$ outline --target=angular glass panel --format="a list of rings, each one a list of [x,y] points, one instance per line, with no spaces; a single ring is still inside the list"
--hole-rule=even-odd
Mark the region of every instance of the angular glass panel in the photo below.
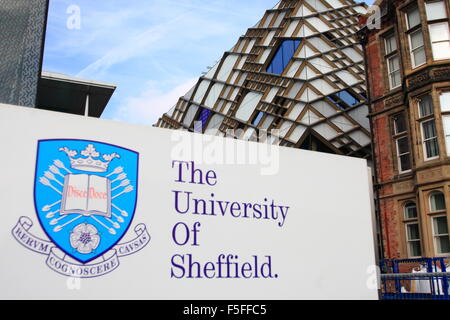
[[[282,62],[283,68],[283,72],[284,70],[284,69],[288,64],[294,54],[295,50],[294,48],[293,41],[284,41],[282,45],[282,54],[283,64]]]
[[[206,125],[210,115],[211,115],[211,111],[208,109],[202,109],[194,125],[196,133],[197,132],[203,132],[203,129],[206,128]]]
[[[252,125],[256,127],[260,122],[264,115],[264,113],[260,111],[255,118],[252,123]]]
[[[282,42],[282,43],[275,54],[271,62],[265,72],[277,74],[282,74],[292,58],[294,54],[301,42],[298,40],[286,40]]]
[[[278,74],[282,74],[284,70],[283,65],[283,48],[281,48],[277,55],[274,58],[273,63],[272,61],[273,67],[273,73]]]

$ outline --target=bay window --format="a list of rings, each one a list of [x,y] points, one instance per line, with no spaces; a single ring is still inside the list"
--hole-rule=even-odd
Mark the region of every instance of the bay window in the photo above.
[[[434,109],[432,99],[430,95],[424,95],[419,100],[419,118],[422,135],[422,140],[424,153],[424,157],[425,161],[435,159],[439,157],[439,150],[437,134],[436,126],[434,116]]]
[[[416,68],[426,63],[426,56],[422,29],[419,10],[417,6],[416,6],[406,11],[407,32],[409,43],[411,60],[412,68]]]
[[[434,245],[436,254],[441,255],[450,253],[450,243],[448,229],[448,225],[446,208],[445,197],[443,192],[439,191],[435,191],[430,194],[429,198],[430,214],[432,214],[432,232],[434,240]]]
[[[433,234],[436,253],[439,255],[446,254],[450,253],[450,245],[448,229],[448,223],[446,215],[439,215],[441,216],[436,216],[432,218],[433,222]]]
[[[440,105],[442,117],[445,140],[446,145],[447,155],[450,156],[450,92],[442,92],[440,96]]]
[[[449,25],[447,17],[447,11],[446,6],[444,1],[434,1],[425,3],[426,10],[431,43],[432,50],[433,54],[433,60],[439,60],[450,59],[450,36]]]

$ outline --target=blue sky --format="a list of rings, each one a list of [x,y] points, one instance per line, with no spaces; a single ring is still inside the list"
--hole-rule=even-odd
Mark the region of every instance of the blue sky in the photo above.
[[[62,73],[87,79],[115,83],[118,87],[102,117],[108,119],[139,124],[151,125],[194,85],[200,75],[222,57],[223,53],[231,48],[245,31],[262,18],[265,11],[276,4],[277,0],[113,0],[102,1],[82,0],[51,0],[44,58],[44,70]]]

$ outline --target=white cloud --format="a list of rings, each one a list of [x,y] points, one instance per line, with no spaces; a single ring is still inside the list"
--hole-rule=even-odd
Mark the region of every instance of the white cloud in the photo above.
[[[120,0],[111,0],[98,2],[89,0],[60,0],[51,2],[51,6],[46,47],[45,70],[61,72],[83,78],[115,83],[118,87],[103,114],[102,118],[149,125],[153,124],[179,100],[195,83],[195,77],[215,60],[220,59],[224,51],[230,49],[244,31],[262,16],[264,10],[272,6],[276,0],[209,0],[135,0],[127,2]],[[74,2],[81,8],[82,25],[80,30],[70,30],[66,28],[66,8]]]
[[[128,41],[119,44],[114,48],[110,50],[103,56],[89,65],[77,74],[78,77],[88,77],[104,71],[118,63],[126,61],[133,57],[146,54],[155,43],[164,38],[164,37],[173,27],[173,25],[183,17],[181,15],[173,19],[164,23],[151,27],[144,31],[128,39]]]
[[[134,123],[138,124],[151,125],[155,124],[159,118],[176,104],[181,96],[183,96],[195,85],[198,80],[197,78],[194,79],[190,79],[181,84],[169,91],[160,90],[156,82],[150,82],[147,88],[142,92],[140,96],[133,98],[129,98],[124,104],[117,107],[112,117],[114,120]]]

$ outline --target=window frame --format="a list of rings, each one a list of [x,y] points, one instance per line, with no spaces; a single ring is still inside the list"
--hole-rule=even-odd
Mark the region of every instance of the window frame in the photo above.
[[[448,14],[447,12],[448,10],[447,5],[445,0],[427,0],[429,1],[424,1],[425,11],[426,19],[427,17],[427,22],[434,21],[440,21],[444,20],[448,18]],[[441,2],[444,4],[444,8],[446,16],[446,17],[435,19],[430,19],[430,17],[428,15],[427,4],[430,3],[439,3],[437,2]]]
[[[437,159],[439,159],[441,152],[439,145],[439,134],[436,126],[437,126],[435,115],[435,107],[433,99],[431,93],[426,93],[428,94],[424,94],[416,99],[417,104],[418,116],[418,121],[420,125],[420,133],[424,158],[424,161],[431,161]],[[425,139],[424,132],[425,134],[424,125],[425,124],[430,122],[434,120],[435,135],[433,138],[429,138]],[[421,102],[424,97],[429,97],[431,104],[431,114],[422,115],[421,108]],[[427,142],[434,139],[436,140],[437,150],[437,155],[428,158],[427,151]]]
[[[425,46],[424,31],[422,24],[423,24],[421,20],[420,9],[418,3],[410,5],[403,9],[403,13],[405,24],[406,29],[405,33],[408,41],[408,48],[411,64],[411,69],[413,70],[427,63],[427,54]],[[411,27],[409,24],[408,13],[414,10],[417,10],[419,18],[419,24]],[[419,47],[412,49],[412,35],[421,31],[421,34],[423,45]],[[425,60],[423,63],[416,65],[414,57],[414,53],[421,49],[424,52]]]
[[[287,71],[292,62],[295,57],[295,54],[301,46],[303,42],[303,39],[295,38],[281,38],[273,48],[271,54],[267,58],[264,68],[265,72],[272,75],[283,76]],[[293,42],[294,50],[290,58],[284,66],[284,46],[286,42]],[[272,65],[279,56],[283,64],[283,69],[280,73],[274,72],[273,68],[276,66]],[[295,43],[298,42],[298,44]]]
[[[416,205],[415,201],[407,201],[403,206],[404,220],[405,220],[409,221],[418,219],[417,204]],[[414,205],[416,214],[416,216],[411,218],[412,217],[408,217],[406,213],[407,213],[407,209],[410,205]]]
[[[449,98],[450,98],[450,92],[450,88],[445,88],[436,91],[439,95],[439,109],[441,113],[442,122],[443,130],[443,136],[445,144],[446,151],[446,155],[450,158],[450,142],[448,143],[447,141],[449,137],[450,139],[450,126],[446,130],[446,122],[450,123],[450,100],[449,101],[449,105],[444,107],[443,104],[442,96],[445,95],[449,95]],[[448,121],[445,120],[449,119]]]
[[[423,253],[422,242],[422,238],[421,225],[419,221],[419,217],[417,205],[415,200],[408,200],[403,205],[403,219],[405,234],[406,248],[406,252],[409,258],[416,258],[421,257]],[[417,225],[419,234],[419,239],[410,239],[408,229],[410,225]],[[418,242],[419,246],[420,256],[416,256],[412,254],[411,245],[414,242]],[[407,216],[408,209],[412,204],[415,208],[416,216],[411,218]]]
[[[412,168],[411,163],[411,154],[410,145],[409,141],[408,136],[402,136],[397,138],[396,139],[397,158],[398,166],[398,170],[400,174],[411,172]],[[403,139],[406,139],[408,143],[408,152],[407,152],[400,154],[400,152],[399,141]],[[409,164],[410,168],[405,170],[403,170],[402,165],[401,158],[407,155],[409,160]]]
[[[396,153],[397,161],[397,169],[399,174],[403,174],[408,173],[412,171],[412,156],[411,145],[408,132],[408,123],[406,117],[406,112],[402,112],[392,116],[393,138],[395,142]],[[408,152],[400,154],[399,141],[403,139],[407,139],[408,147]],[[404,125],[405,126],[404,131],[399,132],[397,126],[396,121],[399,117],[403,117]],[[409,169],[403,170],[402,165],[401,158],[407,154],[408,156]]]
[[[434,48],[434,44],[445,43],[449,43],[450,46],[450,27],[448,21],[442,22],[444,21],[437,21],[439,22],[429,23],[428,26],[428,30],[430,37],[430,41],[431,49],[433,56],[433,61],[437,61],[448,60],[450,59],[450,54],[447,56],[443,58],[436,58]],[[432,34],[431,30],[432,26],[436,26],[437,25],[446,25],[447,27],[447,33],[448,37],[446,40],[434,41],[432,39]]]
[[[404,10],[405,21],[406,29],[409,31],[421,25],[420,20],[420,11],[419,7],[417,3],[413,4],[415,5],[411,5],[409,6],[405,9]],[[414,10],[415,9],[418,11],[419,15],[419,24],[416,25],[411,27],[409,24],[408,13]]]
[[[444,237],[446,236],[450,239],[448,224],[448,218],[446,213],[444,214],[437,214],[432,216],[431,219],[432,234],[433,238],[433,243],[435,254],[438,256],[447,256],[450,254],[450,250],[449,252],[440,252],[438,251],[439,245],[438,247],[437,241],[440,237]],[[435,225],[435,219],[441,218],[445,216],[447,223],[447,234],[437,234],[437,231]]]
[[[418,220],[415,221],[405,222],[406,242],[407,242],[407,253],[409,258],[417,258],[422,257],[422,243],[421,238],[420,225]],[[419,238],[417,239],[410,239],[409,236],[408,227],[412,225],[417,225],[418,230],[419,234]],[[420,244],[419,245],[420,255],[412,255],[411,244],[415,242]]]
[[[403,80],[401,69],[402,71],[401,65],[401,61],[399,51],[399,45],[397,37],[395,32],[391,32],[388,34],[383,36],[384,42],[384,58],[386,63],[387,73],[389,85],[389,90],[393,90],[398,88],[402,86],[402,78]],[[390,62],[394,59],[398,59],[398,70],[391,70]],[[388,43],[391,43],[387,40],[394,38],[395,48],[396,49],[388,51]],[[398,85],[394,86],[392,77],[397,74],[399,74],[399,81]]]
[[[438,159],[440,155],[438,133],[436,129],[436,120],[434,117],[421,121],[420,125],[421,129],[421,133],[423,149],[424,153],[424,160],[427,161]],[[425,132],[424,128],[424,124],[431,123],[429,122],[434,122],[435,133],[434,137],[430,138],[425,138],[424,134]],[[435,140],[437,145],[437,155],[429,157],[427,153],[427,142],[433,140]]]
[[[427,62],[427,58],[425,46],[425,42],[423,30],[420,28],[418,28],[413,31],[408,31],[408,36],[409,50],[411,62],[411,65],[412,69],[415,69],[426,64]],[[414,48],[412,46],[412,35],[419,33],[420,31],[423,43],[421,46]],[[415,53],[420,50],[423,50],[425,58],[423,63],[416,65],[415,58]]]
[[[440,214],[444,212],[446,212],[447,208],[446,209],[447,205],[445,199],[445,195],[443,191],[439,190],[434,190],[428,194],[429,209],[429,213],[432,214]],[[444,209],[442,209],[434,211],[432,209],[432,205],[431,200],[433,195],[435,195],[436,194],[442,194],[442,195],[444,199]]]
[[[435,61],[450,60],[450,54],[448,57],[442,58],[439,59],[435,58],[435,53],[433,49],[433,44],[438,43],[442,43],[449,42],[450,44],[450,35],[449,12],[449,5],[448,1],[444,0],[431,0],[429,1],[425,1],[424,4],[425,9],[427,26],[428,26],[427,30],[429,34],[430,42],[430,46],[432,54],[433,61]],[[437,25],[438,24],[445,24],[447,25],[448,35],[448,39],[446,40],[433,42],[432,39],[432,34],[431,29],[433,25]],[[444,9],[445,17],[438,18],[432,19],[428,16],[427,5],[427,4],[432,3],[439,3],[439,2],[443,3],[444,7]]]
[[[402,86],[401,68],[400,63],[400,56],[397,54],[394,55],[386,58],[387,63],[388,73],[389,82],[390,90],[393,90]],[[396,70],[391,70],[390,61],[395,60],[393,59],[398,59],[399,68]],[[394,78],[396,74],[399,74],[400,77],[398,85],[394,85],[393,82],[393,76]]]

